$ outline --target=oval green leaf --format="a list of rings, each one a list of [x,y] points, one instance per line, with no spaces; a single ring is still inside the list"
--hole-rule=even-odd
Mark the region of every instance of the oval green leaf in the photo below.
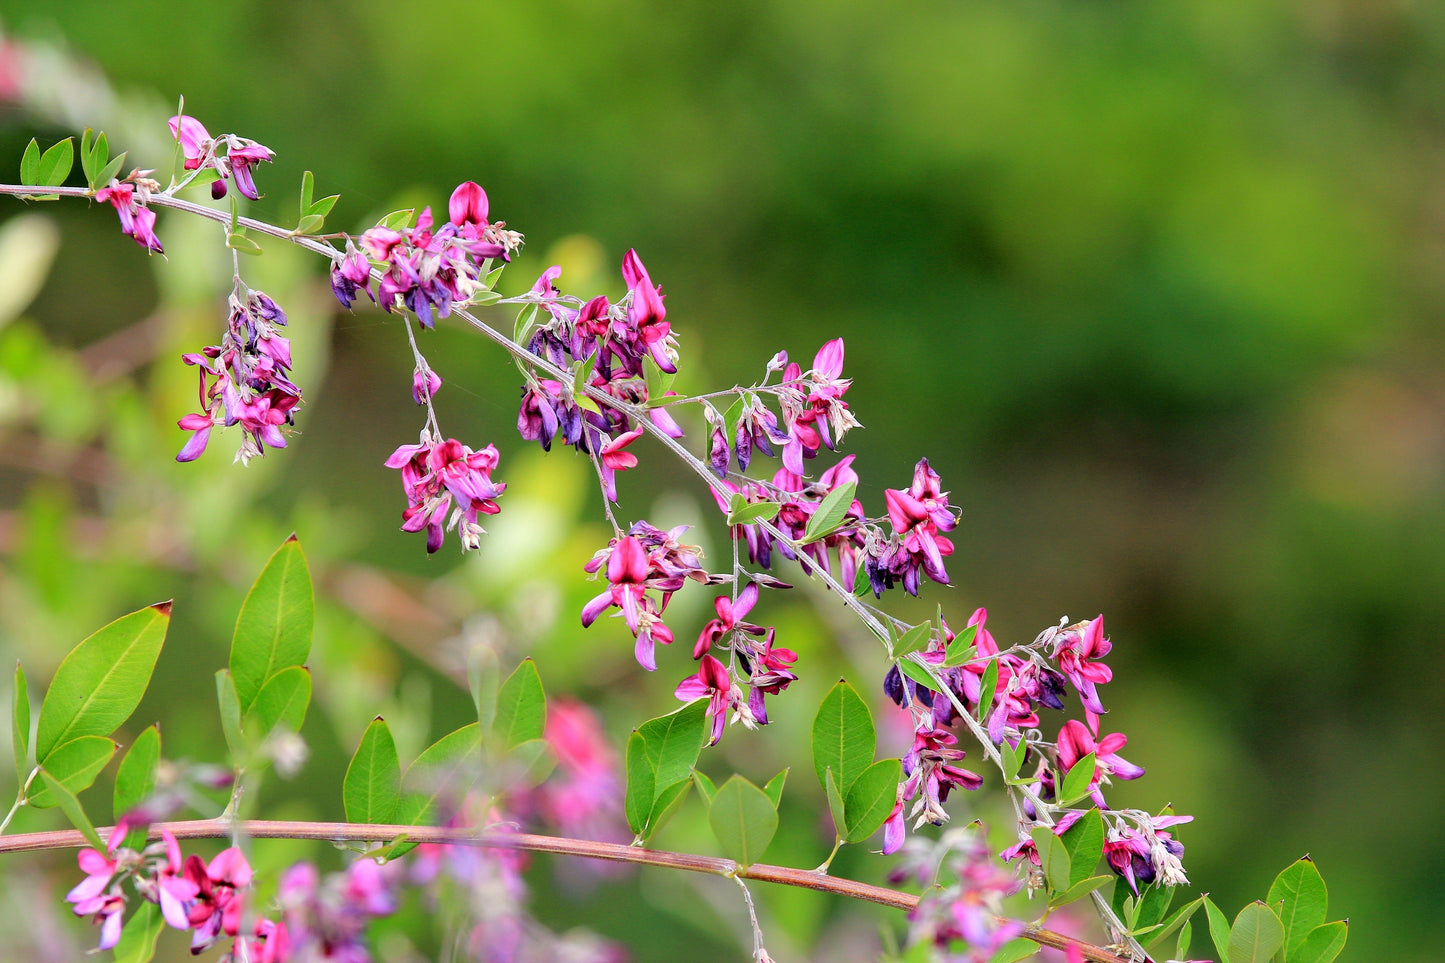
[[[886,759],[876,762],[860,773],[844,797],[845,842],[858,843],[867,839],[882,826],[891,812],[896,800],[898,785],[902,779],[901,761],[897,759]]]
[[[169,626],[171,602],[158,603],[115,620],[77,645],[60,664],[42,703],[36,739],[36,761],[43,765],[57,746],[83,735],[109,735],[129,717],[144,695]]]
[[[502,685],[498,693],[493,733],[501,746],[510,749],[524,742],[543,738],[545,725],[546,709],[545,693],[534,662],[529,658],[523,660]]]
[[[299,732],[304,720],[312,692],[312,682],[309,670],[302,666],[291,666],[272,675],[259,692],[249,713],[243,720],[243,727],[263,738],[268,735],[279,725],[284,725],[291,730]]]
[[[1288,963],[1331,963],[1342,950],[1346,942],[1348,933],[1348,921],[1337,921],[1322,925],[1311,931],[1295,950],[1288,955]]]
[[[1096,757],[1093,752],[1079,759],[1075,764],[1064,776],[1060,798],[1063,805],[1070,805],[1088,795],[1096,770]]]
[[[739,775],[733,775],[716,792],[709,810],[709,822],[725,856],[734,860],[742,867],[750,866],[759,859],[772,839],[778,825],[778,815],[767,795],[760,789]]]
[[[1206,894],[1204,901],[1210,935],[1219,956],[1219,963],[1233,963],[1229,950],[1230,928],[1226,917]]]
[[[385,720],[378,715],[368,726],[347,768],[343,782],[343,801],[347,821],[354,823],[389,823],[394,818],[400,799],[400,765],[393,737]]]
[[[154,956],[157,940],[166,923],[157,904],[141,901],[139,907],[130,919],[126,921],[119,941],[114,949],[113,963],[148,963]]]
[[[1233,923],[1228,940],[1228,953],[1231,963],[1268,963],[1284,942],[1284,927],[1270,907],[1261,901],[1255,901],[1242,909]]]
[[[1295,950],[1315,928],[1325,923],[1328,901],[1326,885],[1313,861],[1307,855],[1287,867],[1276,877],[1269,889],[1267,902],[1271,907],[1283,903],[1278,915],[1285,930],[1285,959],[1291,961]]]
[[[243,716],[249,712],[262,688],[272,676],[286,668],[303,665],[309,653],[314,625],[314,601],[311,577],[303,551],[294,534],[275,552],[249,591],[238,616],[230,653],[229,664]]]
[[[707,738],[706,715],[707,701],[697,700],[670,714],[644,722],[636,731],[643,741],[643,746],[654,777],[656,793],[681,780],[689,778]]]
[[[855,499],[856,483],[849,481],[835,488],[827,494],[809,519],[803,538],[804,543],[815,541],[828,535],[838,528],[845,518]]]
[[[151,725],[136,738],[123,757],[118,768],[112,798],[113,806],[112,810],[113,818],[117,822],[128,813],[149,798],[154,792],[156,784],[156,770],[160,759],[161,745],[160,734],[157,725]]]
[[[825,770],[832,768],[840,794],[845,797],[858,775],[872,763],[876,742],[876,733],[869,709],[855,689],[844,680],[840,680],[825,697],[815,717],[812,732],[812,747],[815,770],[820,783],[826,787]]]
[[[1070,861],[1069,888],[1073,887],[1091,876],[1101,857],[1105,833],[1100,811],[1091,809],[1060,837]]]
[[[415,825],[424,824],[435,815],[437,799],[449,797],[459,798],[468,791],[480,772],[479,746],[482,740],[479,723],[472,723],[444,736],[421,753],[403,775],[402,784],[405,794],[397,808],[397,821]]]
[[[634,835],[640,837],[645,829],[655,796],[655,779],[652,766],[648,759],[645,741],[639,732],[635,731],[629,737],[626,750],[626,768],[627,782],[624,800],[625,816]]]

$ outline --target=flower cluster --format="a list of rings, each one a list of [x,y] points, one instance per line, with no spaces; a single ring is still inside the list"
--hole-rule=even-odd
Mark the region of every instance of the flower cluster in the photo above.
[[[403,306],[413,312],[425,328],[432,328],[436,317],[447,318],[455,305],[467,303],[484,285],[482,275],[490,258],[508,259],[522,244],[522,235],[505,229],[504,222],[488,222],[489,206],[485,191],[473,181],[460,184],[450,197],[449,220],[437,229],[430,206],[423,210],[414,226],[396,228],[380,225],[367,229],[360,238],[361,251],[349,242],[346,252],[334,259],[331,274],[332,289],[342,305],[349,308],[359,292],[364,292],[389,312]],[[377,264],[381,274],[375,294],[371,288],[371,261]]]
[[[629,293],[615,305],[602,295],[576,306],[552,286],[561,273],[556,265],[544,271],[530,291],[530,301],[546,309],[548,319],[532,331],[527,350],[561,368],[576,368],[586,385],[629,405],[644,405],[651,401],[644,361],[649,359],[661,372],[676,373],[676,349],[661,295],[635,251],[628,251],[621,266]],[[606,498],[616,502],[615,472],[636,466],[636,455],[623,450],[643,433],[621,409],[577,392],[574,386],[528,373],[517,421],[519,434],[549,450],[555,438],[595,457]],[[647,414],[653,425],[673,438],[682,437],[682,430],[663,407],[653,407]]]
[[[182,860],[179,844],[169,832],[139,852],[121,845],[133,825],[123,818],[112,830],[104,853],[88,847],[78,853],[78,866],[87,876],[66,895],[77,915],[90,916],[101,929],[99,949],[110,949],[120,941],[128,896],[125,884],[129,880],[131,892],[159,906],[165,922],[173,928],[192,931],[191,953],[200,954],[225,936],[234,940],[228,959],[280,963],[290,958],[290,942],[285,924],[258,917],[244,933],[249,917],[247,899],[253,873],[241,850],[230,846],[207,862],[193,854]]]
[[[181,462],[193,461],[205,450],[213,427],[241,424],[244,436],[236,458],[244,463],[265,452],[265,447],[284,448],[288,444],[281,426],[294,424],[294,410],[302,401],[302,392],[290,379],[291,358],[290,339],[280,335],[277,327],[287,325],[286,313],[268,296],[258,291],[244,290],[239,284],[230,296],[228,326],[220,344],[183,356],[184,363],[198,367],[200,412],[186,415],[178,421],[178,426],[193,433],[176,457]]]
[[[214,169],[218,177],[211,185],[212,198],[219,199],[227,194],[227,180],[233,176],[238,192],[251,200],[260,199],[251,170],[255,164],[273,161],[275,155],[270,149],[253,140],[229,134],[213,139],[203,124],[191,116],[179,115],[170,118],[169,125],[172,136],[180,145],[184,159],[184,168],[189,171]],[[225,153],[219,153],[224,146]]]
[[[495,499],[504,492],[506,484],[492,481],[491,473],[497,466],[499,455],[494,445],[475,451],[453,439],[442,440],[424,429],[419,444],[400,446],[385,462],[386,467],[400,470],[408,504],[403,513],[402,531],[427,531],[427,551],[432,554],[442,546],[445,530],[457,530],[464,551],[477,548],[485,531],[478,522],[478,514],[495,514],[500,510]]]
[[[636,640],[635,653],[638,663],[650,671],[656,670],[655,644],[671,644],[674,633],[662,620],[662,615],[672,595],[690,579],[706,583],[710,578],[701,566],[697,548],[677,541],[687,526],[664,531],[642,521],[634,524],[627,535],[614,538],[586,564],[585,570],[594,575],[604,570],[609,587],[585,605],[581,614],[582,626],[588,627],[607,609],[615,607],[620,610]]]
[[[896,884],[910,879],[924,888],[924,895],[911,914],[911,942],[932,944],[946,963],[986,963],[1004,945],[1025,930],[1020,922],[999,919],[1002,900],[1020,889],[1017,877],[994,862],[982,827],[977,824],[945,832],[936,842],[914,837],[889,879]]]
[[[150,171],[135,170],[123,181],[112,178],[109,184],[95,192],[95,201],[110,202],[117,212],[123,233],[131,237],[149,252],[163,253],[163,246],[154,231],[156,215],[147,205],[151,194],[159,189],[159,183],[149,177]]]

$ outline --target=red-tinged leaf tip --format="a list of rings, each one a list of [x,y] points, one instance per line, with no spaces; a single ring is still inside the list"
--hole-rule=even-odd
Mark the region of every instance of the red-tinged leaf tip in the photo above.
[[[286,543],[290,543],[297,542],[298,540],[297,534],[293,532],[289,535],[285,541]]]
[[[373,721],[384,721],[384,720],[383,716],[379,714],[379,715],[375,716]]]
[[[155,610],[160,614],[167,617],[171,615],[173,600],[166,600],[166,601],[154,604],[149,607]]]

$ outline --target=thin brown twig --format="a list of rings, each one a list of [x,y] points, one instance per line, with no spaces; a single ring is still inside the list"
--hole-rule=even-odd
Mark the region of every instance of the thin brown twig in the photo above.
[[[908,893],[803,869],[764,864],[742,867],[729,859],[588,840],[525,833],[391,824],[362,824],[264,820],[248,820],[237,825],[228,820],[213,819],[158,823],[149,826],[148,838],[159,839],[164,830],[178,839],[228,838],[236,831],[251,838],[303,839],[343,842],[392,841],[404,835],[408,842],[473,846],[544,853],[676,869],[725,877],[761,881],[825,892],[910,911],[917,906],[918,897]],[[0,837],[0,854],[7,853],[83,848],[89,843],[79,830],[53,830]],[[1062,950],[1075,945],[1090,963],[1130,963],[1104,948],[1029,924],[1021,935],[1039,944]],[[104,839],[109,837],[109,827],[98,830]]]

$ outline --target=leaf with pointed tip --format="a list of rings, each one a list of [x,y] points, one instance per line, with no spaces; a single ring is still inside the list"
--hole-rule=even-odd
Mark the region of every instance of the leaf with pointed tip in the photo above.
[[[692,783],[692,779],[689,777],[662,788],[658,793],[648,817],[644,838],[644,842],[651,839],[681,806]]]
[[[1016,746],[1009,744],[1007,740],[999,747],[1001,756],[1004,776],[1006,780],[1012,780],[1018,774],[1028,750],[1027,742],[1021,738]]]
[[[379,220],[378,226],[393,230],[400,230],[410,226],[414,213],[414,209],[404,209],[391,212]]]
[[[1231,963],[1268,963],[1283,944],[1285,933],[1283,925],[1270,907],[1261,901],[1255,901],[1242,909],[1233,922],[1228,940],[1228,953]]]
[[[22,157],[20,171],[20,181],[23,186],[39,186],[39,168],[41,155],[37,140],[33,137],[24,150]]]
[[[709,808],[709,822],[724,854],[744,867],[751,865],[761,857],[774,835],[778,822],[778,815],[771,802],[763,791],[739,775],[732,775],[717,791]]]
[[[299,732],[303,723],[312,692],[312,682],[309,670],[302,666],[290,666],[272,675],[260,690],[250,711],[243,719],[243,727],[252,726],[261,739],[267,736],[279,725],[283,725],[292,731]]]
[[[1062,895],[1070,888],[1070,877],[1071,863],[1067,849],[1059,838],[1048,827],[1036,827],[1030,832],[1041,859],[1043,869],[1050,893]]]
[[[326,196],[315,201],[307,211],[307,216],[313,216],[323,218],[328,215],[336,203],[339,199],[339,194],[335,194]]]
[[[639,732],[634,731],[629,737],[626,749],[626,768],[627,782],[624,800],[625,816],[634,835],[640,837],[645,829],[655,796],[656,782],[653,769],[648,759],[645,741]]]
[[[1317,927],[1308,933],[1306,937],[1288,956],[1289,963],[1331,963],[1342,950],[1346,942],[1348,933],[1348,921],[1335,921]]]
[[[131,715],[146,690],[168,628],[171,602],[156,604],[117,619],[78,644],[62,661],[42,702],[35,745],[37,762],[43,765],[58,745],[82,735],[109,735]]]
[[[812,730],[812,747],[815,770],[820,783],[826,787],[825,771],[830,768],[834,771],[839,793],[845,796],[860,773],[872,763],[876,745],[876,733],[869,709],[856,690],[844,680],[840,680],[826,695],[815,717]]]
[[[1309,857],[1305,856],[1284,869],[1273,882],[1268,890],[1267,903],[1271,906],[1283,902],[1279,916],[1285,931],[1285,960],[1291,960],[1295,950],[1315,928],[1325,923],[1328,903],[1327,888],[1316,866]]]
[[[1143,891],[1140,897],[1134,925],[1136,931],[1148,930],[1159,925],[1167,913],[1174,894],[1174,888],[1156,883]]]
[[[139,907],[129,920],[125,922],[120,939],[114,948],[113,963],[148,963],[154,956],[159,935],[165,927],[165,920],[156,904],[141,900]]]
[[[480,773],[478,750],[482,741],[479,723],[471,723],[444,736],[421,753],[402,776],[403,796],[397,807],[396,821],[413,825],[425,824],[435,816],[437,801],[442,798],[460,799],[470,788]]]
[[[273,554],[249,591],[238,616],[230,653],[229,663],[243,715],[249,712],[261,689],[272,676],[286,668],[302,665],[309,654],[314,624],[314,598],[311,578],[304,553],[294,534]]]
[[[74,152],[72,138],[68,137],[49,148],[40,158],[36,174],[36,184],[46,186],[62,186],[72,169]]]
[[[379,715],[368,725],[348,766],[343,781],[343,801],[347,821],[353,823],[390,823],[394,817],[400,800],[400,765],[393,737],[385,720]]]
[[[1220,959],[1218,963],[1233,963],[1229,950],[1230,928],[1227,918],[1206,894],[1204,901],[1210,935]]]
[[[932,677],[924,666],[912,658],[905,657],[896,663],[901,672],[916,683],[936,692],[941,691],[939,682]]]
[[[87,735],[70,740],[56,748],[48,757],[44,765],[45,772],[73,795],[87,789],[109,762],[119,745],[107,736]],[[46,808],[57,805],[59,801],[49,790],[50,781],[43,787],[30,793],[27,801],[36,808]]]
[[[131,811],[148,799],[155,792],[157,767],[160,761],[161,741],[158,727],[153,724],[145,729],[133,742],[122,758],[117,771],[112,800],[113,821],[117,822]],[[132,830],[139,842],[144,840],[144,830]],[[128,834],[126,845],[137,850],[142,847],[131,845],[132,836]]]
[[[257,242],[248,237],[241,230],[228,235],[226,242],[226,247],[248,256],[260,256],[264,251]]]
[[[1068,806],[1088,795],[1096,770],[1096,757],[1094,753],[1089,753],[1078,760],[1064,776],[1060,797],[1061,805]]]
[[[764,791],[773,803],[775,809],[780,805],[781,797],[790,768],[785,768],[772,778],[764,787]]]
[[[855,499],[856,483],[850,481],[842,484],[832,490],[825,496],[809,519],[802,541],[806,543],[816,541],[829,535],[842,524]]]
[[[730,510],[726,522],[729,526],[755,523],[760,520],[772,520],[777,514],[780,508],[780,504],[776,502],[764,501],[763,502],[745,503]],[[742,502],[742,497],[738,494],[737,499]]]
[[[902,779],[901,761],[897,759],[885,759],[877,761],[859,774],[845,796],[844,802],[845,842],[858,843],[867,839],[882,826],[891,812],[896,799],[898,785]]]
[[[894,643],[893,654],[894,658],[900,658],[912,652],[922,649],[930,640],[933,630],[932,622],[925,622],[910,629],[905,633]]]
[[[510,749],[524,742],[542,738],[544,734],[546,711],[545,692],[534,662],[528,657],[522,661],[501,686],[497,698],[497,710],[492,732],[501,746]]]
[[[299,203],[300,216],[304,218],[311,208],[314,186],[314,175],[309,169],[303,172]]]
[[[985,667],[980,683],[980,699],[976,713],[978,721],[985,724],[997,693],[997,689],[999,669],[999,659],[991,659]]]
[[[1104,840],[1104,828],[1101,816],[1097,809],[1091,809],[1063,834],[1060,839],[1069,855],[1070,863],[1069,886],[1073,887],[1091,876],[1101,857]]]
[[[1180,928],[1174,955],[1177,959],[1184,959],[1188,956],[1192,941],[1192,923],[1186,920]],[[1202,902],[1202,898],[1195,901]]]
[[[1085,878],[1075,883],[1063,892],[1051,896],[1049,900],[1049,908],[1056,908],[1078,900],[1101,887],[1115,878],[1111,875],[1099,875]]]
[[[21,663],[17,659],[12,696],[12,745],[18,786],[24,786],[30,769],[29,758],[29,743],[31,724],[31,713],[26,679]]]
[[[97,187],[94,175],[99,169],[95,158],[94,133],[91,128],[86,128],[81,135],[80,148],[80,156],[83,173],[87,181],[87,185],[93,189]],[[98,163],[103,164],[104,158]]]
[[[76,829],[80,830],[93,847],[104,853],[106,847],[81,806],[73,791],[63,782],[42,768],[37,772],[42,784],[39,791],[30,797],[32,801],[38,798],[46,798],[46,806],[59,806]],[[93,739],[101,737],[81,737],[85,739]]]
[[[1178,909],[1165,920],[1160,929],[1151,934],[1148,941],[1151,946],[1168,937],[1177,930],[1182,931],[1193,915],[1203,904],[1203,897],[1199,897]],[[1183,944],[1182,949],[1187,949],[1187,940],[1180,939]]]
[[[97,177],[97,185],[102,187],[109,184],[111,180],[117,176],[126,159],[128,151],[122,153],[108,162],[100,171]]]

